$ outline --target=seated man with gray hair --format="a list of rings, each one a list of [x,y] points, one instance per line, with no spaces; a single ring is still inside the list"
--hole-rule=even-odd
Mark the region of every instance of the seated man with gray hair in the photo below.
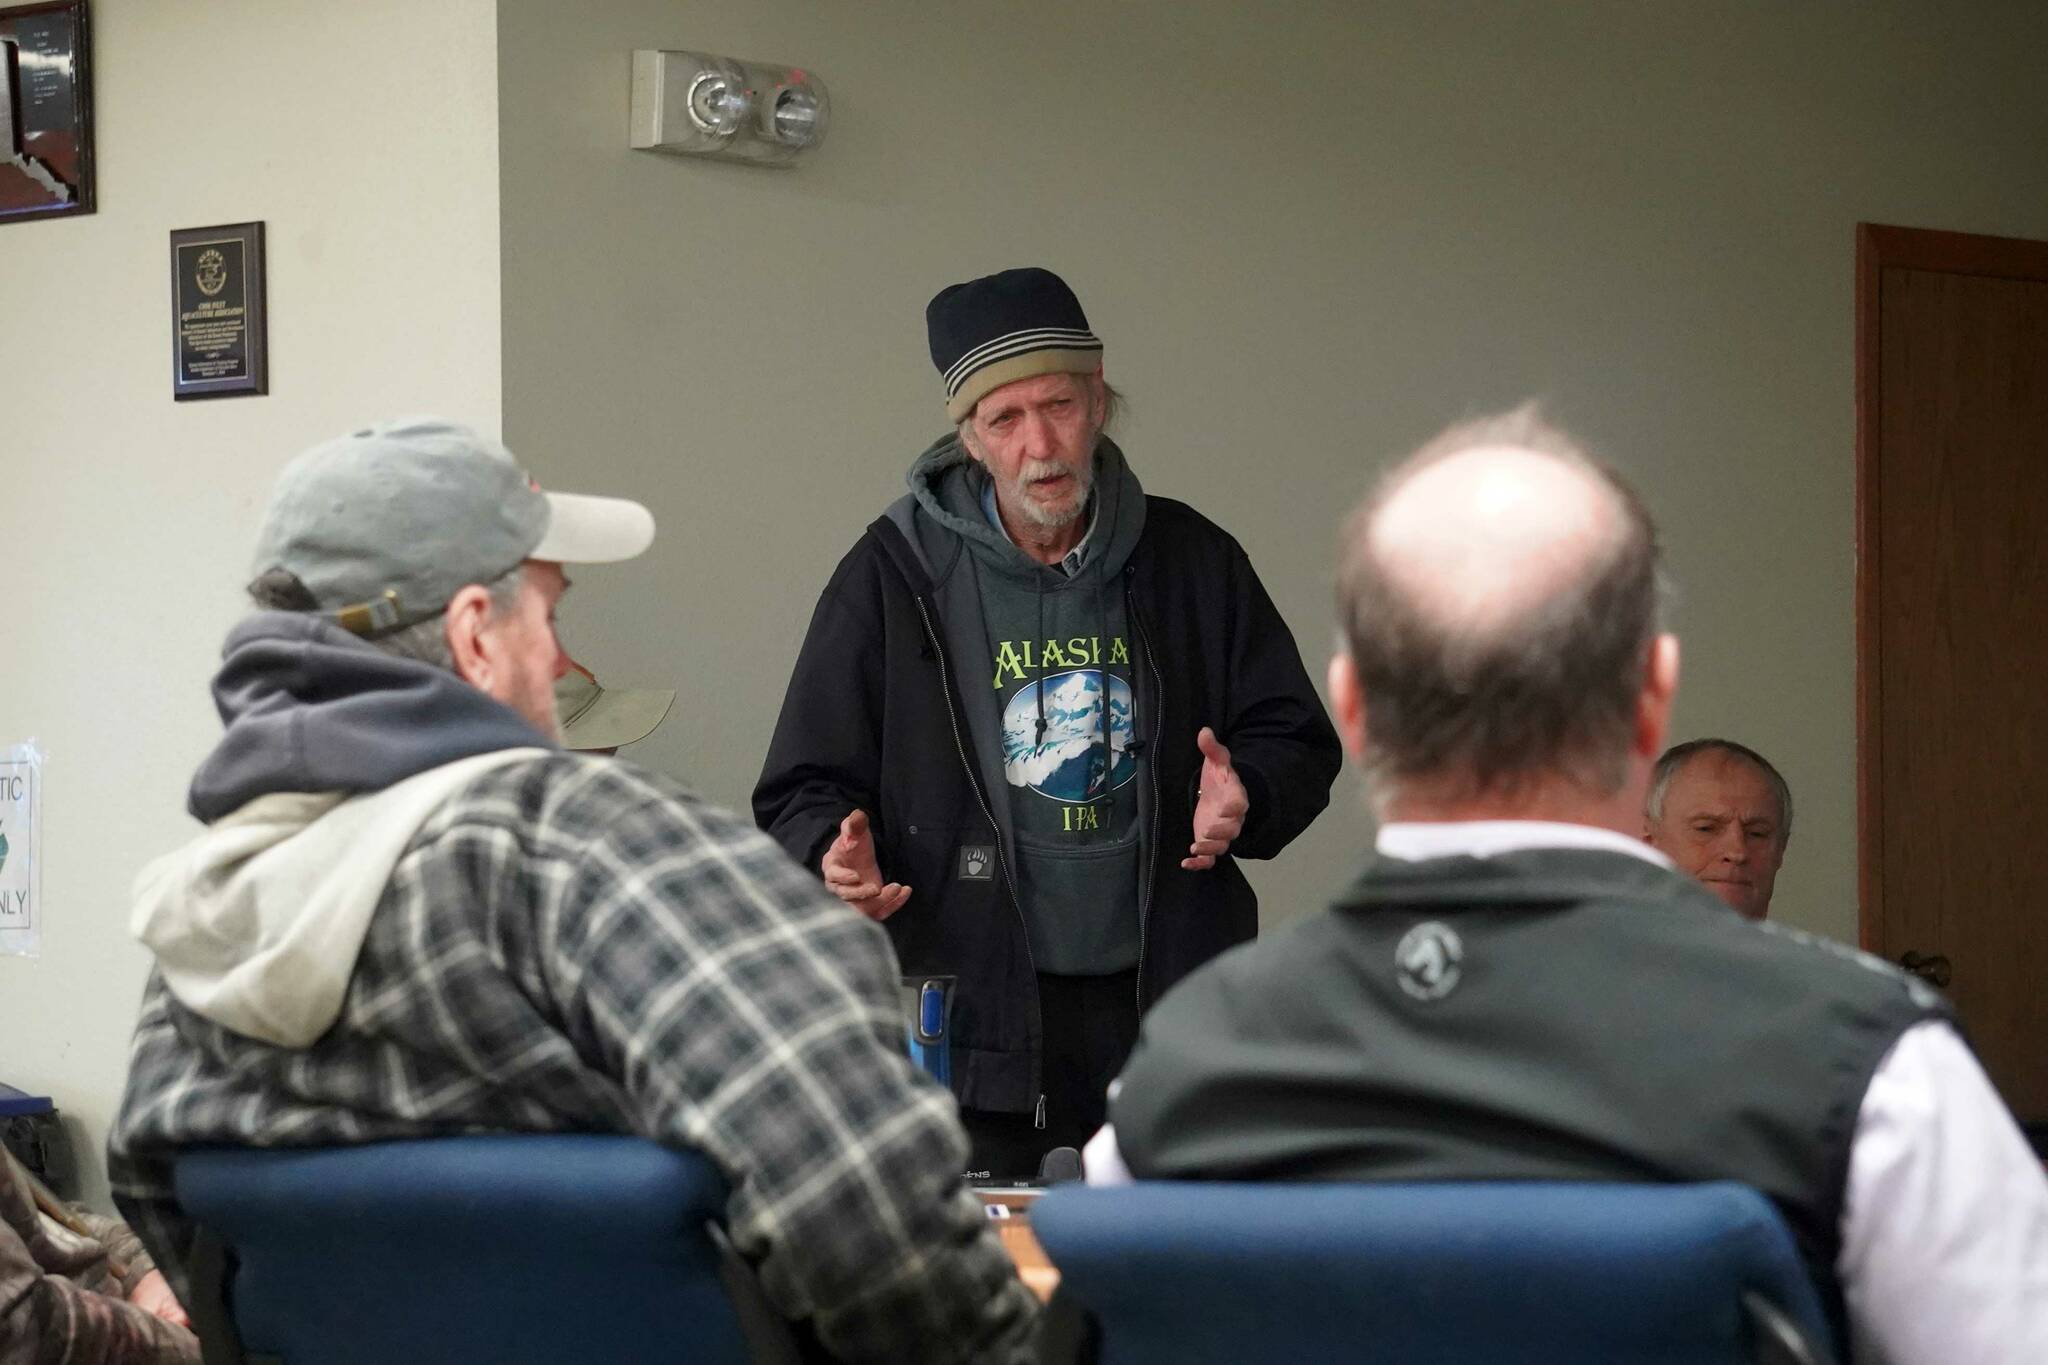
[[[1791,832],[1793,806],[1789,787],[1773,765],[1752,749],[1730,740],[1709,737],[1678,744],[1665,751],[1653,768],[1645,812],[1645,840],[1748,920],[1767,918],[1775,882]]]
[[[1745,1182],[1777,1205],[1854,1360],[1892,1365],[2018,1365],[2048,1361],[2048,1181],[1936,993],[1889,964],[1794,932],[1744,924],[1640,837],[1642,804],[1678,686],[1678,642],[1659,626],[1656,529],[1636,492],[1527,410],[1448,432],[1395,470],[1347,526],[1338,584],[1344,638],[1328,676],[1339,732],[1368,775],[1382,823],[1363,875],[1330,909],[1301,917],[1191,974],[1151,1011],[1088,1159],[1090,1179],[1279,1180]]]

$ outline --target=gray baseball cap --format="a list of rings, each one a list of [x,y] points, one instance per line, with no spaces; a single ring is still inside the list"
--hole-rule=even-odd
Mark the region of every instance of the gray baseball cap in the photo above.
[[[265,511],[253,567],[256,576],[282,568],[308,588],[319,611],[333,613],[347,630],[376,636],[432,617],[465,585],[490,583],[528,559],[573,563],[603,563],[633,558],[649,547],[656,527],[647,508],[630,500],[542,491],[503,445],[464,426],[428,416],[387,421],[315,446],[294,458],[280,474]]]

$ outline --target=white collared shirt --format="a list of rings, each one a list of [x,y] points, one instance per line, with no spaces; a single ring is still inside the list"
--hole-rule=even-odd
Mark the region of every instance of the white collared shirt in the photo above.
[[[1624,853],[1668,869],[1676,867],[1669,858],[1640,838],[1633,838],[1610,829],[1562,822],[1521,820],[1447,822],[1394,822],[1379,827],[1375,848],[1383,856],[1412,862],[1450,856],[1492,857],[1532,849],[1579,848]]]
[[[2048,1178],[1969,1048],[1947,1023],[1928,1020],[1904,1031],[1875,1071],[1863,1097],[1851,1149],[1836,1270],[1846,1298],[1853,1356],[1862,1365],[2039,1365],[2048,1361]],[[1643,842],[1608,829],[1540,821],[1396,822],[1381,827],[1375,844],[1381,855],[1411,861],[1456,855],[1489,856],[1536,848],[1594,848],[1623,853],[1668,867],[1671,861]],[[1133,1179],[1117,1148],[1113,1126],[1106,1125],[1088,1143],[1083,1157],[1089,1184],[1121,1184]]]

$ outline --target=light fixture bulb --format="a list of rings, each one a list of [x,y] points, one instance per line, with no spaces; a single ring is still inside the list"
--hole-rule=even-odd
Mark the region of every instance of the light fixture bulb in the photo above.
[[[699,73],[689,87],[686,106],[692,121],[702,130],[719,137],[730,137],[744,128],[752,101],[751,95],[731,73],[713,67]]]
[[[793,147],[807,147],[817,140],[820,133],[821,110],[819,100],[810,90],[799,87],[785,87],[776,93],[773,110],[773,132],[780,142]]]

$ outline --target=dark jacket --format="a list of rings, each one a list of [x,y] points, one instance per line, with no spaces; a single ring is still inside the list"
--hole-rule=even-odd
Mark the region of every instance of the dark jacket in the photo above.
[[[912,887],[912,898],[886,924],[906,973],[958,976],[952,1030],[954,1088],[967,1108],[1029,1112],[1042,1090],[1036,977],[1015,892],[1010,831],[999,829],[972,751],[963,708],[980,668],[949,659],[931,577],[894,519],[879,518],[840,563],[814,611],[752,803],[757,821],[799,861],[816,870],[845,815],[857,807],[870,813],[884,876]],[[1144,532],[1121,575],[1135,646],[1138,740],[1149,802],[1141,918],[1140,1003],[1148,1003],[1195,967],[1257,931],[1257,900],[1234,859],[1274,857],[1322,811],[1341,761],[1336,737],[1302,666],[1296,644],[1235,539],[1181,502],[1148,496]],[[1250,799],[1249,817],[1229,855],[1207,872],[1184,871],[1201,761],[1195,735],[1206,724],[1225,742]],[[985,877],[978,850],[994,858]]]
[[[1138,1179],[1743,1181],[1770,1197],[1784,1215],[1840,1325],[1840,1297],[1833,1283],[1851,1139],[1871,1075],[1907,1027],[1951,1015],[1933,991],[1881,961],[1795,931],[1747,923],[1689,879],[1626,853],[1548,848],[1487,858],[1377,859],[1343,900],[1199,974],[1149,1018],[1109,1110],[1121,1155]]]

